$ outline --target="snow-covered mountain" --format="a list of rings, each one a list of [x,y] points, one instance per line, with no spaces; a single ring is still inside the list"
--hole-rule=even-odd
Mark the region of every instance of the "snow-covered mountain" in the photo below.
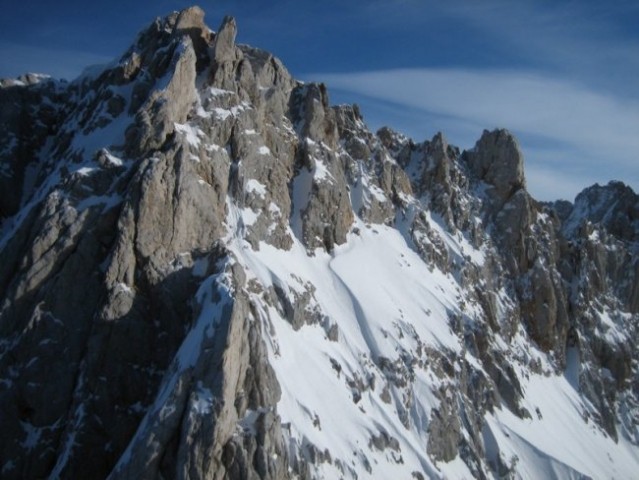
[[[215,34],[203,22],[204,12],[195,7],[155,20],[118,61],[66,83],[39,76],[1,81],[0,96],[0,473],[1,478],[376,479],[389,478],[633,478],[639,471],[639,391],[637,333],[639,317],[639,196],[620,182],[588,188],[572,203],[539,204],[526,192],[523,157],[514,137],[506,130],[485,131],[472,150],[461,152],[440,134],[419,144],[388,128],[370,133],[356,106],[330,106],[325,85],[297,82],[270,53],[235,42],[236,22],[226,17]]]

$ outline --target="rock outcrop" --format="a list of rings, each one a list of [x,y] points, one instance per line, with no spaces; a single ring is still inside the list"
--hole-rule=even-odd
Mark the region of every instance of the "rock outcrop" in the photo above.
[[[573,203],[544,204],[534,200],[526,190],[523,155],[513,135],[505,130],[485,131],[473,149],[461,153],[440,132],[420,144],[386,127],[371,133],[357,106],[331,106],[326,85],[296,82],[279,60],[261,49],[236,44],[237,22],[227,16],[215,33],[206,26],[202,9],[194,7],[155,20],[118,61],[68,83],[34,75],[0,82],[0,420],[0,470],[2,478],[205,478],[209,479],[518,477],[524,475],[627,476],[639,469],[639,355],[637,348],[639,315],[639,197],[620,181],[584,190]],[[542,430],[553,436],[580,435],[585,457],[576,458],[559,444],[553,451],[537,441]]]

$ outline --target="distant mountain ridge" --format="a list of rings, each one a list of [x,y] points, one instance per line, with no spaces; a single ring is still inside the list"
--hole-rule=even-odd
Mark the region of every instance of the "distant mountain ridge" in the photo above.
[[[523,153],[508,130],[484,131],[473,149],[461,152],[440,133],[420,144],[386,127],[373,134],[355,105],[331,106],[324,84],[296,82],[277,58],[262,49],[236,44],[236,20],[226,16],[216,33],[206,26],[199,6],[155,19],[118,61],[66,83],[35,74],[0,82],[0,474],[1,478],[187,478],[191,479],[382,478],[632,478],[639,469],[639,196],[621,182],[587,188],[573,202],[538,203],[526,190]]]

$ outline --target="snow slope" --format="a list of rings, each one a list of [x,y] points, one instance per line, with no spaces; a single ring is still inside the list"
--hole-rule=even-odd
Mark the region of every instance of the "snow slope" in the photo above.
[[[433,462],[426,453],[431,412],[442,402],[434,393],[446,382],[422,358],[427,347],[451,353],[461,363],[463,359],[481,368],[448,324],[452,314],[460,314],[461,288],[452,275],[429,269],[396,229],[381,225],[367,225],[359,220],[344,246],[337,247],[331,255],[320,249],[309,255],[297,239],[291,251],[279,250],[263,242],[256,252],[240,239],[232,240],[232,250],[250,276],[266,288],[278,286],[289,294],[313,286],[313,302],[308,308],[319,310],[324,320],[295,330],[284,314],[255,293],[252,298],[267,336],[270,360],[284,393],[277,409],[288,432],[292,453],[300,451],[316,461],[318,478],[409,478],[417,465],[431,478],[473,478],[473,474],[459,457],[450,462]],[[543,361],[543,374],[532,374],[520,364],[515,368],[524,393],[525,406],[534,416],[523,420],[503,406],[488,415],[482,432],[487,458],[516,467],[516,478],[631,478],[639,469],[637,450],[622,438],[617,444],[592,422],[583,422],[593,407],[585,404],[568,375],[551,374],[551,363],[541,351],[529,353]],[[412,380],[406,389],[392,383],[380,368],[380,358],[399,363],[414,359],[408,366]],[[397,440],[395,447],[376,448],[372,439],[384,435]],[[336,342],[328,338],[327,329],[333,322],[339,326]],[[408,412],[405,405],[408,395],[412,400]],[[522,333],[518,337],[519,343],[527,343]]]

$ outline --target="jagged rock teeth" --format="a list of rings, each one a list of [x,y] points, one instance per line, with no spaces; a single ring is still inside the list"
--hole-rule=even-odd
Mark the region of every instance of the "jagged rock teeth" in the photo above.
[[[613,464],[608,460],[618,453],[612,439],[634,455],[639,444],[638,342],[639,336],[639,197],[621,182],[585,189],[573,203],[537,203],[525,189],[523,157],[515,138],[506,130],[484,131],[474,149],[462,153],[440,132],[421,144],[387,127],[371,134],[357,106],[331,106],[324,84],[296,82],[277,58],[261,49],[236,44],[237,24],[227,16],[215,33],[205,25],[203,9],[192,7],[152,22],[117,64],[67,84],[35,75],[0,81],[0,428],[0,477],[5,478],[259,478],[263,480],[327,478],[409,477],[471,476],[486,478],[549,473],[529,458],[542,459],[563,476],[597,475],[604,471],[637,472],[639,463]],[[560,433],[566,415],[574,415],[584,435],[593,435],[607,470],[584,470],[525,433],[528,426]],[[562,409],[558,425],[542,422],[549,413],[533,404],[547,393],[556,394]],[[560,391],[536,392],[539,385],[561,384]]]

